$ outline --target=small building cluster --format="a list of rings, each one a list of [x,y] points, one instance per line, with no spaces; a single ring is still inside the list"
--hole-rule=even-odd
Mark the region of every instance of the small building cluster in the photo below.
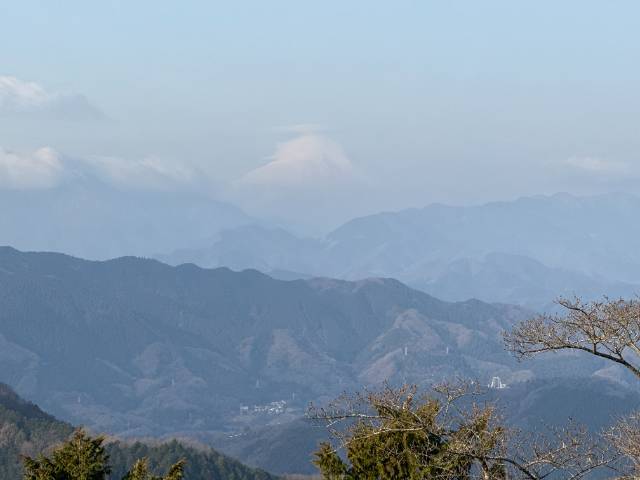
[[[252,414],[262,414],[277,415],[285,413],[287,405],[287,401],[283,400],[271,402],[269,404],[259,405],[253,405],[253,407],[242,405],[240,407],[240,413],[245,415]]]

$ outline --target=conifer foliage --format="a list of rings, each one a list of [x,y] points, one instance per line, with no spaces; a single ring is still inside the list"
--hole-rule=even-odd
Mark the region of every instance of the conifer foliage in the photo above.
[[[149,462],[145,457],[136,461],[129,473],[125,476],[123,480],[180,480],[183,478],[185,461],[181,460],[171,466],[167,474],[163,477],[156,476],[150,473]]]
[[[24,470],[24,480],[105,480],[110,473],[109,457],[105,450],[104,442],[105,438],[101,436],[91,437],[83,429],[77,429],[71,439],[55,449],[50,457],[41,455],[35,459],[27,456],[23,458]],[[124,476],[123,480],[182,480],[185,461],[181,460],[171,466],[167,474],[161,478],[150,473],[147,460],[143,458],[136,461],[130,471]]]
[[[496,419],[492,407],[473,408],[463,417],[449,415],[455,401],[468,392],[466,388],[458,393],[448,390],[449,398],[443,400],[426,396],[416,397],[416,387],[406,385],[398,389],[388,387],[381,391],[343,397],[328,408],[314,411],[313,416],[328,423],[339,444],[345,451],[349,464],[344,462],[330,443],[324,443],[316,453],[315,463],[326,480],[370,478],[382,480],[403,479],[427,479],[458,480],[471,478],[471,471],[477,466],[488,478],[497,479],[505,478],[504,462],[502,456],[505,444],[505,431]],[[346,421],[350,424],[345,431],[334,430],[332,426]]]

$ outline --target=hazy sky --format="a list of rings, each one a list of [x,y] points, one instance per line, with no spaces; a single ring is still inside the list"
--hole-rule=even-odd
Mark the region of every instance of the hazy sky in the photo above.
[[[347,1],[101,1],[0,1],[0,188],[50,188],[59,182],[69,160],[85,162],[125,188],[199,188],[239,204],[251,213],[324,227],[353,215],[438,201],[459,204],[558,191],[581,193],[615,190],[640,192],[639,132],[640,86],[640,3],[633,1]]]

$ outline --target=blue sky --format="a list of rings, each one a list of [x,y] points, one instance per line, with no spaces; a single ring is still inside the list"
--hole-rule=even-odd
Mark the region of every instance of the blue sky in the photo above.
[[[128,163],[161,165],[162,172],[192,169],[207,176],[211,191],[260,214],[298,219],[314,205],[336,223],[341,217],[432,202],[466,203],[562,190],[583,193],[612,190],[637,191],[640,175],[638,121],[640,68],[638,64],[640,3],[629,1],[478,1],[414,2],[336,1],[308,2],[275,0],[267,2],[67,1],[4,1],[0,7],[0,75],[42,88],[39,101],[25,106],[13,96],[22,83],[5,83],[5,100],[0,89],[0,149],[32,163],[35,151],[47,146],[61,157],[113,159],[115,166]]]

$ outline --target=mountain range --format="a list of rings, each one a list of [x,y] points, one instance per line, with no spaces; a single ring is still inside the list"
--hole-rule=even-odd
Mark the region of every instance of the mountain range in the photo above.
[[[372,279],[353,282],[328,279],[280,281],[253,270],[204,269],[191,265],[171,267],[153,260],[129,257],[103,262],[91,262],[59,254],[25,253],[4,247],[0,251],[0,315],[0,377],[56,415],[106,431],[143,435],[185,430],[203,430],[223,427],[231,413],[237,413],[241,404],[251,405],[286,400],[303,408],[307,401],[331,397],[346,388],[377,384],[389,379],[427,383],[460,375],[486,380],[499,373],[509,382],[535,375],[519,366],[501,347],[500,332],[528,313],[520,308],[472,301],[456,303],[443,302],[391,279]]]
[[[129,255],[152,257],[173,265],[193,263],[202,267],[227,267],[235,270],[256,269],[282,279],[306,279],[318,276],[351,280],[374,277],[391,277],[444,300],[459,301],[475,298],[488,302],[512,303],[538,310],[553,310],[552,301],[559,295],[589,297],[632,296],[640,291],[640,256],[633,245],[640,229],[634,220],[640,210],[640,198],[622,193],[586,197],[558,194],[461,207],[438,204],[356,218],[318,238],[306,238],[250,216],[200,190],[127,189],[106,181],[85,168],[76,168],[72,177],[57,187],[30,191],[0,189],[0,244],[15,246],[23,250],[62,252],[84,258],[104,260]]]
[[[173,267],[151,259],[125,257],[107,261],[88,261],[61,254],[24,252],[2,246],[0,260],[0,378],[59,418],[124,437],[190,437],[208,443],[251,464],[280,473],[302,469],[322,432],[299,426],[309,402],[321,404],[348,390],[407,382],[426,387],[436,382],[468,377],[486,385],[497,375],[513,394],[511,412],[534,390],[559,384],[565,400],[571,397],[568,381],[600,381],[586,390],[597,393],[603,383],[628,391],[633,383],[624,372],[592,358],[566,353],[520,364],[503,349],[501,333],[533,312],[518,306],[471,301],[445,302],[387,277],[350,281],[325,278],[278,280],[254,270],[236,272],[226,268],[206,269],[189,264]],[[287,451],[300,450],[294,458],[272,450],[279,444]],[[531,399],[531,412],[546,398],[540,395]]]
[[[536,309],[547,309],[558,295],[578,295],[592,298],[604,295],[631,296],[640,291],[640,254],[634,245],[640,229],[635,219],[640,211],[640,198],[625,194],[611,194],[588,197],[557,194],[552,196],[528,197],[509,202],[496,202],[467,208],[435,204],[424,208],[382,213],[352,220],[319,239],[299,238],[281,229],[255,225],[246,225],[219,233],[207,247],[185,248],[157,257],[170,264],[193,263],[206,267],[225,266],[236,269],[255,268],[285,278],[305,278],[309,276],[325,276],[352,280],[369,277],[391,277],[446,300],[456,301],[476,298],[490,302],[514,303]]]

